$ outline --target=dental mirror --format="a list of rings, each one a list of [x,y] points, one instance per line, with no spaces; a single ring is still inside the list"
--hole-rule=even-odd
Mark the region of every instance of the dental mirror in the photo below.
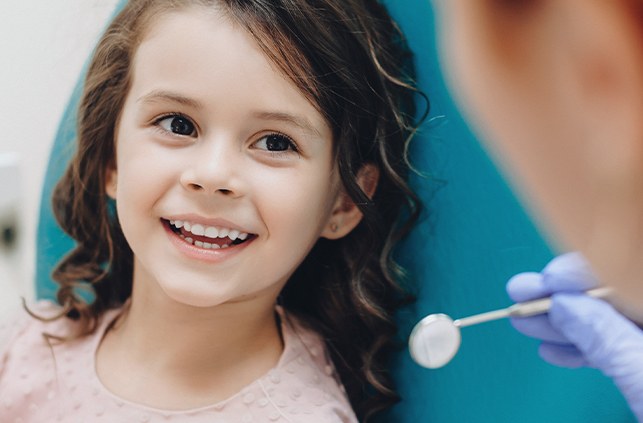
[[[551,298],[545,298],[515,304],[507,308],[483,313],[468,317],[455,320],[445,314],[432,314],[425,317],[416,324],[409,338],[409,350],[414,361],[421,366],[431,369],[436,369],[448,364],[456,354],[461,344],[460,328],[509,317],[527,317],[547,312],[551,306]],[[603,298],[611,292],[611,288],[596,288],[584,292],[590,296],[596,298]]]

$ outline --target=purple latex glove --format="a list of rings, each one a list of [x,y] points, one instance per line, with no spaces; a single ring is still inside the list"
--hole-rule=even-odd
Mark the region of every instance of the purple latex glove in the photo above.
[[[542,358],[552,364],[570,368],[586,366],[598,369],[613,380],[623,394],[639,421],[643,421],[643,331],[603,300],[591,298],[581,292],[597,285],[597,281],[585,259],[579,253],[570,253],[556,257],[539,273],[522,273],[511,278],[507,285],[507,290],[513,301],[520,302],[552,295],[552,306],[547,314],[524,318],[511,319],[513,326],[525,335],[542,340],[539,351]]]

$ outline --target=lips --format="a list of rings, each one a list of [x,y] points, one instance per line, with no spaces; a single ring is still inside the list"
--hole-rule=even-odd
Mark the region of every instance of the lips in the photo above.
[[[172,220],[162,219],[163,223],[175,234],[185,242],[196,247],[208,250],[226,249],[238,245],[242,244],[254,238],[256,235],[243,232],[238,229],[221,226],[210,226],[185,220]]]

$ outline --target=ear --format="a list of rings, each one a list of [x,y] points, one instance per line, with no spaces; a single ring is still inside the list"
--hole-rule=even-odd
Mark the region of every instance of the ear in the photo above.
[[[524,199],[547,223],[554,224],[553,237],[564,236],[563,221],[577,228],[572,237],[582,239],[589,234],[589,219],[595,219],[594,209],[600,206],[612,207],[616,199],[609,197],[635,184],[643,185],[643,50],[641,43],[643,23],[633,5],[641,1],[483,1],[449,0],[438,2],[444,11],[444,54],[453,69],[446,73],[472,123],[480,129],[481,137]]]
[[[106,172],[105,183],[105,189],[106,193],[110,198],[114,200],[116,199],[117,185],[117,171],[115,165],[109,165]]]
[[[342,238],[351,232],[360,222],[363,216],[362,212],[349,196],[342,189],[338,195],[333,208],[330,218],[321,234],[322,237],[333,240]],[[357,183],[365,194],[371,199],[376,190],[379,178],[379,170],[374,164],[365,164],[358,172],[356,179]]]
[[[570,17],[567,31],[560,31],[561,35],[570,33],[563,41],[564,48],[555,59],[568,67],[559,69],[559,86],[568,89],[563,93],[569,103],[568,110],[576,111],[568,117],[579,120],[586,131],[583,135],[588,147],[586,160],[600,178],[608,178],[618,186],[625,181],[620,180],[623,176],[631,177],[635,171],[637,180],[643,167],[643,124],[641,118],[643,114],[643,48],[641,44],[642,25],[640,15],[628,1],[591,2],[583,7],[575,7],[569,11],[569,16],[575,16],[579,23],[573,24]]]

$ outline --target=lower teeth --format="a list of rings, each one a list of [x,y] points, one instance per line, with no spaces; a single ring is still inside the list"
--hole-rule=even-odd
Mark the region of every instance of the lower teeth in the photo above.
[[[188,237],[183,236],[185,235],[180,234],[179,236],[185,241],[190,244],[201,248],[208,249],[222,249],[229,248],[228,244],[219,245],[219,244],[203,242],[201,241],[196,241],[192,239],[194,238]]]

